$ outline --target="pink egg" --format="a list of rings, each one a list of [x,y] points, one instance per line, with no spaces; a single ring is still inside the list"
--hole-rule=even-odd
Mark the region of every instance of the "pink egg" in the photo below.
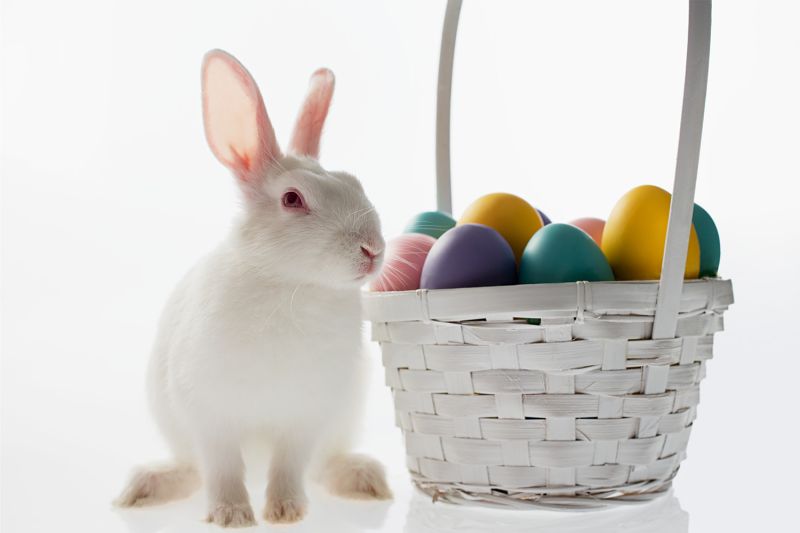
[[[408,233],[395,238],[388,242],[386,252],[386,258],[379,277],[369,285],[372,291],[396,291],[415,290],[420,287],[420,279],[422,268],[428,254],[436,239],[428,235],[413,233]]]
[[[586,217],[573,220],[569,224],[578,227],[588,234],[596,243],[599,247],[601,245],[602,235],[605,224],[605,221],[597,218]]]

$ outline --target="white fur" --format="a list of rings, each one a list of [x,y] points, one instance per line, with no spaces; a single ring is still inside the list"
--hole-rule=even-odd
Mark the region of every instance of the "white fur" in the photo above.
[[[265,518],[276,523],[301,519],[307,508],[303,477],[312,463],[324,479],[324,472],[337,469],[338,484],[326,483],[337,493],[353,497],[385,499],[391,497],[380,464],[349,454],[364,398],[364,356],[361,338],[360,286],[365,282],[363,245],[378,252],[384,248],[379,221],[359,182],[348,174],[325,171],[315,159],[299,154],[271,159],[255,184],[249,175],[243,213],[224,242],[188,272],[169,299],[163,312],[148,372],[148,393],[152,412],[173,453],[175,467],[139,472],[117,503],[127,506],[157,503],[190,493],[193,468],[201,473],[209,496],[209,520],[223,526],[251,525],[254,519],[244,484],[241,442],[259,437],[272,452]],[[301,191],[311,211],[306,215],[282,207],[281,196],[289,187]],[[183,487],[174,486],[182,478],[189,480]]]

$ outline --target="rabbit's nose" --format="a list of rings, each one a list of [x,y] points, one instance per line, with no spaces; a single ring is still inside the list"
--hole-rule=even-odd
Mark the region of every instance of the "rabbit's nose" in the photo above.
[[[383,250],[380,250],[376,251],[366,246],[362,245],[360,248],[363,255],[368,258],[370,259],[374,259],[378,256],[379,256],[382,251]]]

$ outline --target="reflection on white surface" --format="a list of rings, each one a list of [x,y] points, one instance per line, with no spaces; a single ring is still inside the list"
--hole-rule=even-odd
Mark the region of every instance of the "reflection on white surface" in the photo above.
[[[329,495],[318,488],[312,488],[309,492],[311,503],[308,516],[300,523],[290,526],[272,526],[260,520],[256,528],[260,531],[282,531],[318,533],[358,533],[378,530],[390,532],[419,533],[474,533],[498,530],[504,533],[616,533],[621,530],[630,533],[688,533],[689,516],[672,493],[648,503],[632,503],[591,511],[508,510],[456,505],[440,502],[432,503],[428,496],[404,486],[393,503],[369,503],[343,500]],[[187,500],[163,506],[142,509],[120,510],[115,512],[131,533],[192,533],[200,531],[219,532],[224,530],[201,521],[206,500],[199,494]],[[254,510],[258,513],[262,504],[254,487],[250,487]]]
[[[418,492],[412,496],[404,533],[440,533],[453,532],[466,533],[499,530],[505,532],[518,533],[535,531],[539,533],[607,533],[622,531],[629,533],[687,533],[689,525],[689,514],[680,507],[678,499],[671,493],[648,503],[634,503],[611,507],[607,509],[581,512],[574,511],[511,510],[493,509],[430,502],[430,498]]]
[[[260,492],[250,487],[251,502],[256,513],[258,525],[254,529],[270,531],[288,531],[302,533],[357,533],[384,528],[387,513],[393,502],[365,502],[344,500],[329,495],[314,486],[309,492],[311,503],[307,517],[302,522],[290,526],[284,525],[274,526],[266,523],[260,517],[263,504],[257,497]],[[118,515],[126,525],[130,533],[195,533],[199,531],[221,532],[226,530],[202,521],[206,501],[202,494],[197,494],[187,500],[150,508],[117,510]]]

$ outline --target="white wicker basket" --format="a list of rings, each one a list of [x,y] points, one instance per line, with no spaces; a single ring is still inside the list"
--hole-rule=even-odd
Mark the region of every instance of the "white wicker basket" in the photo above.
[[[393,390],[397,421],[405,437],[408,467],[416,484],[436,499],[526,507],[584,508],[615,500],[646,499],[667,489],[683,459],[699,399],[699,382],[705,375],[705,361],[712,357],[713,334],[722,330],[722,314],[734,300],[729,280],[707,279],[686,282],[682,280],[690,229],[704,108],[710,35],[710,0],[690,0],[687,66],[677,164],[662,276],[658,282],[598,282],[373,293],[364,294],[365,315],[373,324],[373,339],[381,343],[387,383]],[[450,211],[449,140],[450,87],[460,0],[449,1],[445,17],[440,64],[437,122],[437,190],[439,210]]]

